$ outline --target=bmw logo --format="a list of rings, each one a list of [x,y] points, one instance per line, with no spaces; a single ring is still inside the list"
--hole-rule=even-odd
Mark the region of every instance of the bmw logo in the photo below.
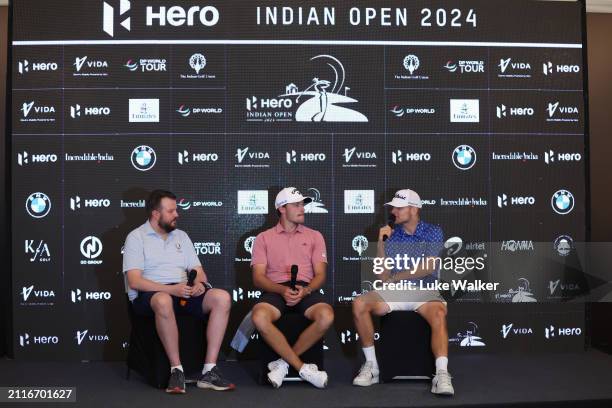
[[[156,160],[156,153],[150,146],[142,145],[137,147],[132,151],[131,156],[131,160],[132,164],[137,170],[142,171],[147,171],[154,167]]]
[[[454,149],[452,155],[452,159],[453,163],[458,169],[463,170],[467,170],[473,167],[476,162],[476,154],[475,150],[471,147],[467,145],[461,145]]]
[[[551,200],[551,204],[554,211],[559,214],[564,215],[569,213],[573,210],[574,206],[574,197],[571,192],[563,189],[554,193]]]
[[[42,218],[46,216],[49,212],[51,208],[51,202],[49,198],[45,193],[37,192],[32,194],[27,198],[26,203],[26,209],[29,215],[35,218]]]

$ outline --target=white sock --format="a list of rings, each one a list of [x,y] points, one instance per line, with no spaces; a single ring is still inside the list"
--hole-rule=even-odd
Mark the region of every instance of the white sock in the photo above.
[[[366,347],[362,348],[364,354],[367,362],[368,361],[369,361],[373,363],[374,368],[378,368],[377,360],[376,358],[375,347],[373,346],[369,346],[371,347]]]
[[[217,365],[213,363],[205,363],[203,367],[202,374],[205,374]]]
[[[436,358],[435,363],[436,367],[436,371],[445,370],[443,371],[448,371],[447,367],[448,363],[448,358],[445,356],[440,357]]]
[[[178,365],[176,366],[172,366],[170,369],[171,373],[172,371],[172,370],[176,368],[179,369],[179,370],[184,372],[183,367],[182,365]]]

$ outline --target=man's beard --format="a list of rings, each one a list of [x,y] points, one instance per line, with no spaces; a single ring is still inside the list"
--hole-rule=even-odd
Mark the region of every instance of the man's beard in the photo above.
[[[158,221],[158,226],[168,233],[169,233],[176,229],[176,226],[171,225],[171,223],[168,223],[161,220]]]

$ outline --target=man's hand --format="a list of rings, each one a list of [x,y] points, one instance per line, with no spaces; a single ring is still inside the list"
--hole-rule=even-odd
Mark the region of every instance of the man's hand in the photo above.
[[[196,282],[193,287],[192,293],[191,295],[192,297],[196,297],[201,295],[207,290],[202,282]]]
[[[193,294],[194,288],[189,286],[185,283],[180,283],[172,285],[170,294],[174,296],[184,298],[188,298],[192,296]]]
[[[385,226],[380,228],[379,233],[378,241],[381,242],[383,241],[383,238],[386,234],[387,238],[391,236],[393,231],[393,230],[389,225],[385,225]]]
[[[299,297],[299,290],[294,290],[287,286],[282,295],[285,301],[288,306],[293,306],[297,304],[301,299],[301,297]]]

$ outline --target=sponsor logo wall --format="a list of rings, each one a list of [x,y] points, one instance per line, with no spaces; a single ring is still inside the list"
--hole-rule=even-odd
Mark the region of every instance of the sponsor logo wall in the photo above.
[[[500,243],[496,250],[503,259],[529,257],[535,242],[548,242],[556,260],[571,260],[574,242],[585,241],[585,118],[580,47],[531,47],[514,39],[514,46],[495,45],[497,33],[483,32],[473,38],[464,25],[454,32],[450,24],[418,45],[382,43],[398,40],[398,32],[372,26],[368,36],[382,42],[347,45],[337,43],[257,42],[269,27],[236,28],[236,38],[254,41],[241,44],[185,41],[195,38],[219,40],[237,4],[231,1],[226,7],[194,6],[181,12],[153,12],[129,2],[106,0],[83,12],[93,31],[83,30],[80,44],[20,43],[12,47],[13,281],[16,329],[15,350],[19,358],[47,358],[51,349],[58,359],[123,358],[128,337],[121,249],[128,232],[145,222],[144,201],[151,190],[162,187],[178,195],[179,228],[187,231],[212,283],[230,292],[236,309],[227,336],[261,293],[252,284],[249,265],[255,235],[277,223],[273,200],[281,187],[292,185],[314,200],[305,209],[307,225],[324,233],[329,261],[327,281],[321,292],[339,309],[347,308],[354,297],[373,288],[360,277],[361,262],[367,262],[379,229],[389,218],[383,207],[397,189],[412,188],[423,198],[422,219],[441,226],[450,256],[483,252],[485,242]],[[563,301],[589,289],[579,276],[566,276],[556,268],[547,274],[529,264],[520,276],[500,265],[485,270],[483,278],[503,282],[494,294],[469,293],[453,306],[451,344],[462,350],[510,350],[536,338],[542,348],[579,343],[585,326],[573,308],[568,321],[554,320]],[[15,6],[15,40],[46,40],[25,32],[36,25],[24,12],[26,3]],[[342,330],[331,334],[326,344],[341,343],[343,350],[357,342],[349,314],[340,313]],[[557,310],[546,309],[540,321],[514,309],[527,302],[559,303]],[[542,34],[532,30],[542,43],[581,43],[579,28],[570,42],[565,32]],[[476,312],[470,306],[485,298],[506,314],[496,317]],[[495,7],[476,1],[480,20],[496,15]],[[311,27],[289,26],[295,38],[312,39]],[[457,46],[439,41],[492,41],[487,46]],[[349,28],[332,30],[329,39],[351,39]],[[120,40],[148,40],[167,38],[164,44],[124,43]],[[456,275],[474,279],[473,271],[454,271]],[[57,7],[83,7],[66,0]],[[43,31],[58,26],[46,20]]]

